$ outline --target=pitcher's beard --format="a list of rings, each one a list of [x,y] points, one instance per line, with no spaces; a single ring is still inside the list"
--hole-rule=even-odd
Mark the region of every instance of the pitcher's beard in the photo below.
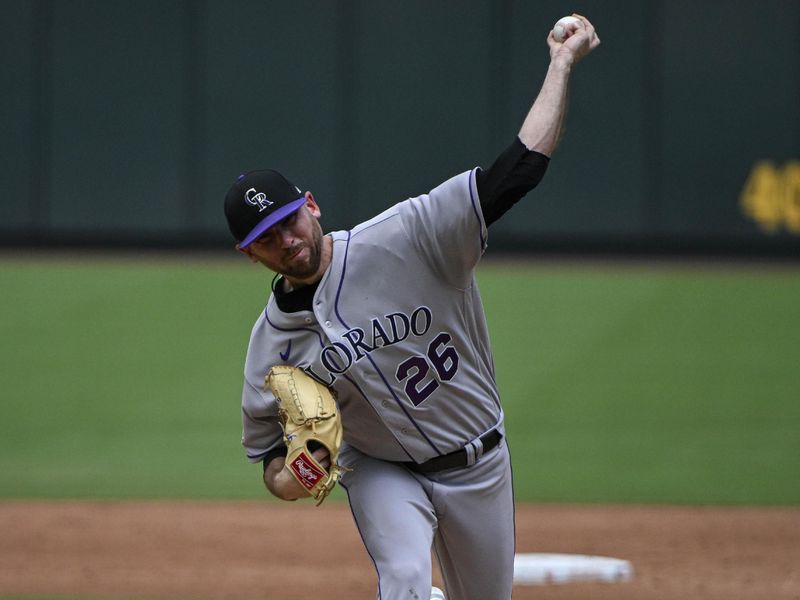
[[[315,225],[310,242],[306,244],[304,243],[300,250],[307,249],[307,256],[301,261],[292,262],[291,259],[287,262],[282,270],[282,275],[295,279],[305,279],[312,276],[317,273],[321,263],[322,251],[322,233],[321,228],[317,222]],[[298,251],[295,248],[293,252]]]

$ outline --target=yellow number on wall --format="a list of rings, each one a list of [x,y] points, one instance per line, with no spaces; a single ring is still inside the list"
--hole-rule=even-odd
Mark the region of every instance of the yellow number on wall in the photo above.
[[[796,234],[800,234],[800,161],[793,161],[786,165],[784,169],[784,207],[786,226],[790,231]]]
[[[740,205],[745,215],[755,221],[766,233],[775,233],[783,227],[794,234],[800,234],[800,162],[794,161],[787,163],[783,168],[777,167],[768,161],[759,161],[753,168],[740,195]]]

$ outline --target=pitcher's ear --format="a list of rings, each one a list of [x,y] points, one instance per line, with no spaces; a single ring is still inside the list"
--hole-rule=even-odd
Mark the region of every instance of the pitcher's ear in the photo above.
[[[236,250],[241,253],[248,257],[251,262],[256,263],[258,262],[257,256],[253,255],[249,247],[247,248],[241,248],[238,243],[234,246]]]
[[[314,197],[311,191],[307,191],[304,195],[306,199],[306,203],[305,205],[314,217],[319,218],[321,215],[321,210]]]

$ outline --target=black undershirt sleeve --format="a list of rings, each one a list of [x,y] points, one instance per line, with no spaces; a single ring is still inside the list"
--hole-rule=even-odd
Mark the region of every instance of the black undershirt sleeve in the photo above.
[[[280,456],[287,456],[288,452],[286,446],[281,446],[270,451],[266,454],[263,460],[263,470],[265,471],[270,462],[274,459]]]
[[[546,155],[528,149],[516,136],[514,141],[495,161],[490,168],[484,171],[480,169],[476,172],[476,183],[485,222],[488,227],[496,221],[541,181],[547,169],[550,160]]]

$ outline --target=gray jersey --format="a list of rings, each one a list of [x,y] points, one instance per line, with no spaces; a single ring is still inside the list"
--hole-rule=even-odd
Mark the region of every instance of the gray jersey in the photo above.
[[[427,194],[401,202],[350,231],[333,231],[333,258],[315,293],[312,311],[283,313],[272,296],[253,328],[246,361],[243,400],[243,444],[252,463],[261,460],[266,453],[283,443],[276,402],[270,391],[264,389],[264,377],[271,366],[279,364],[297,365],[322,383],[336,390],[342,415],[345,442],[367,455],[384,460],[420,462],[456,450],[495,426],[502,428],[503,415],[497,392],[489,336],[473,271],[486,246],[487,233],[475,185],[475,171],[456,175]]]

